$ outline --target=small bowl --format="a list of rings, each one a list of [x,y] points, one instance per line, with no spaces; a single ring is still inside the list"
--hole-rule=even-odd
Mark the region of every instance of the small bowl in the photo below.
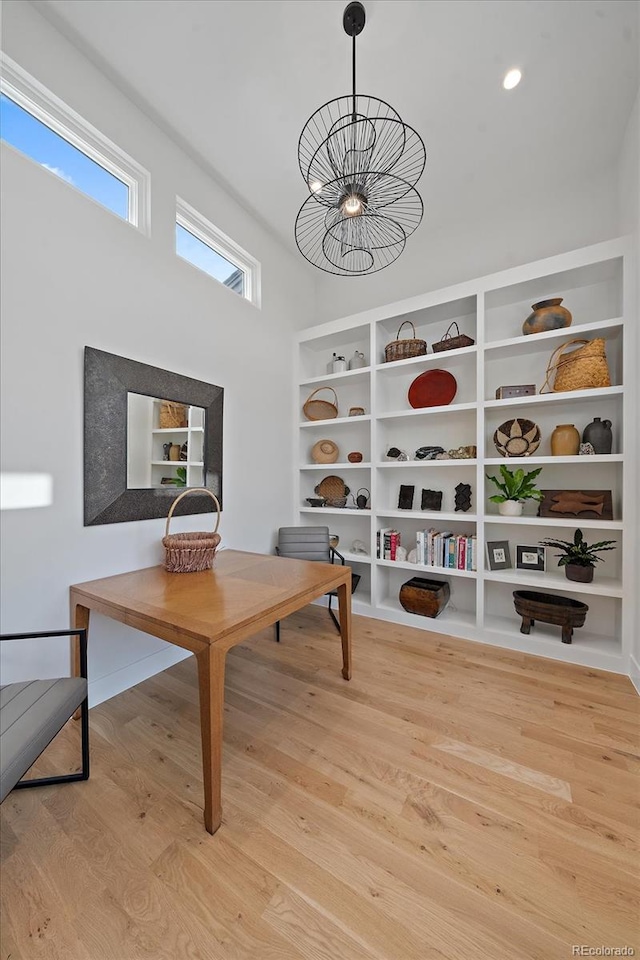
[[[363,461],[363,453],[355,451],[354,452],[350,452],[347,456],[348,461],[352,463],[357,463]]]
[[[334,534],[330,534],[329,540],[330,544],[331,547],[335,549],[338,546],[339,542],[339,535]]]
[[[326,501],[325,498],[306,498],[311,507],[323,507]]]

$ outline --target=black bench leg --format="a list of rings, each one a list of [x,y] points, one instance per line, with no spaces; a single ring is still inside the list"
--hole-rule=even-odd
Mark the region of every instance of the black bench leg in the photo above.
[[[81,713],[82,767],[80,772],[64,775],[22,780],[15,784],[14,789],[20,789],[79,781],[89,779],[90,766],[89,757],[89,712],[88,701],[86,697],[80,707]]]

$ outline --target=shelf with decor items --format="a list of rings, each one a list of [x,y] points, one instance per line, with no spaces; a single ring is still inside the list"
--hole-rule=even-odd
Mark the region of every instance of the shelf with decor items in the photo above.
[[[296,392],[299,446],[295,477],[299,522],[329,523],[354,569],[368,571],[364,594],[354,594],[354,610],[369,616],[607,670],[628,673],[637,602],[635,540],[623,531],[637,529],[637,379],[634,364],[637,334],[633,301],[634,269],[630,240],[621,238],[511,269],[298,332]],[[410,552],[418,530],[435,529],[476,538],[476,570],[435,567],[376,557],[378,530],[399,529],[403,546]],[[544,571],[517,565],[517,547],[538,548],[541,539],[571,540],[579,528],[588,541],[616,540],[615,550],[603,554],[591,583],[567,580],[550,547],[546,548]],[[536,622],[528,635],[522,632],[512,593],[520,589],[586,602],[589,608],[584,625],[574,629],[572,644],[561,642],[561,626]],[[501,466],[527,473],[540,469],[534,485],[546,493],[543,505],[528,500],[520,516],[503,516],[490,497],[498,492],[486,475],[499,476]],[[366,510],[307,508],[305,498],[325,470],[371,492]],[[398,599],[401,586],[413,577],[449,584],[449,600],[436,618],[407,612]],[[309,422],[301,410],[310,392],[320,385],[335,388],[339,415],[332,420]],[[486,545],[498,542],[510,546],[511,562],[507,569],[489,569]],[[310,452],[315,442],[327,438],[340,448],[334,463],[316,465]],[[578,448],[584,437],[602,437],[598,423],[610,422],[611,452]],[[529,433],[522,421],[530,421],[532,432],[525,445],[530,455],[501,456],[519,430]],[[334,353],[347,359],[361,352],[362,368],[328,373]],[[457,509],[456,488],[471,488],[468,509]],[[421,509],[424,491],[427,505],[441,493],[440,509]],[[353,542],[366,545],[366,557],[350,549]],[[357,450],[363,459],[354,465],[346,457]],[[364,409],[360,417],[347,416],[353,405]]]

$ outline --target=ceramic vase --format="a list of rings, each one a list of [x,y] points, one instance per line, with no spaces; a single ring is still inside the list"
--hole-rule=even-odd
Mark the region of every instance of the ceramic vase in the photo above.
[[[521,501],[507,500],[498,504],[498,511],[501,516],[521,516],[523,511],[523,504]]]
[[[594,570],[594,566],[584,566],[577,564],[567,564],[565,567],[565,574],[567,579],[575,582],[588,583],[593,582]]]
[[[584,443],[590,443],[593,447],[595,454],[611,454],[612,448],[612,438],[611,421],[607,419],[603,421],[597,416],[592,422],[585,427],[582,439]]]
[[[574,456],[578,455],[580,446],[580,436],[579,432],[573,424],[562,424],[556,426],[551,435],[550,442],[552,456]]]
[[[522,330],[524,335],[536,334],[569,326],[572,321],[572,315],[569,310],[561,306],[563,298],[555,298],[541,301],[532,305],[533,312],[524,322]]]

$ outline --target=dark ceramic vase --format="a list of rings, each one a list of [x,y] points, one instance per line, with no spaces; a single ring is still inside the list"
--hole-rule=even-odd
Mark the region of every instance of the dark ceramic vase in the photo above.
[[[606,420],[602,421],[598,416],[592,422],[585,427],[582,439],[584,443],[588,442],[592,444],[595,454],[611,454],[612,448],[612,439],[611,420]]]
[[[593,581],[594,571],[594,566],[585,566],[577,564],[567,564],[565,567],[565,574],[567,579],[576,582],[585,583],[589,583]]]
[[[572,315],[569,310],[561,306],[563,298],[555,298],[541,301],[532,305],[533,313],[525,320],[522,330],[524,335],[534,334],[567,327],[572,323]]]

